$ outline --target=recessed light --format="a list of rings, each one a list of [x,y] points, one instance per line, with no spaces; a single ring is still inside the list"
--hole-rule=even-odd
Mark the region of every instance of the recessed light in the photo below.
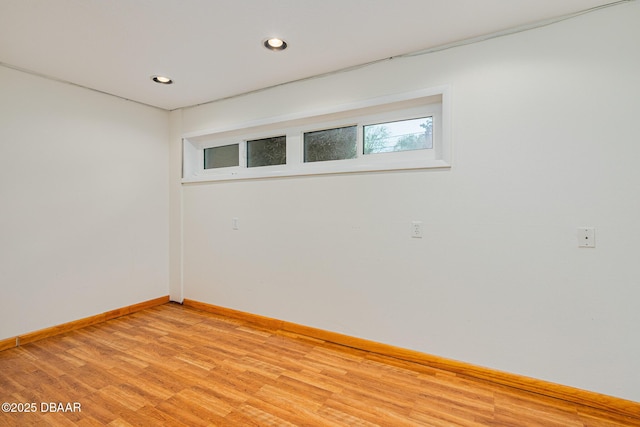
[[[279,38],[270,38],[266,40],[265,40],[263,44],[268,49],[274,51],[281,51],[287,48],[287,43],[283,40]]]
[[[161,84],[166,84],[166,85],[174,83],[173,82],[173,80],[171,78],[164,76],[155,75],[150,78],[155,82]]]

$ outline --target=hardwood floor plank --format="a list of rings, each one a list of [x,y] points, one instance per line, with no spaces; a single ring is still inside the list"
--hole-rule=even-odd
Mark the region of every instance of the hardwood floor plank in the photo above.
[[[342,426],[365,427],[378,427],[379,425],[362,419],[355,416],[332,408],[327,406],[323,406],[318,412],[322,417],[326,419],[334,422]]]
[[[408,415],[404,416],[393,411],[383,408],[377,406],[376,403],[360,399],[358,396],[349,396],[344,394],[340,394],[330,399],[325,403],[327,407],[340,411],[368,422],[377,424],[381,426],[394,426],[403,427],[416,426],[416,421],[410,419]]]
[[[278,378],[276,382],[273,383],[274,387],[291,392],[298,396],[305,396],[312,399],[314,401],[323,402],[331,396],[333,392],[324,389],[308,382],[292,378],[285,373]]]
[[[175,396],[164,401],[154,408],[167,415],[165,416],[176,418],[181,422],[191,427],[208,426],[211,422],[208,418],[203,418],[201,413],[196,411],[189,407],[180,396]]]
[[[323,425],[327,423],[315,413],[321,404],[312,400],[301,397],[280,389],[265,386],[257,394],[247,401],[247,404],[266,413],[270,414],[279,419],[285,420],[294,425]]]
[[[227,403],[216,397],[206,393],[204,389],[197,387],[185,389],[175,395],[182,398],[191,405],[199,407],[199,410],[203,411],[207,411],[219,417],[223,418],[232,411],[233,407]]]
[[[102,427],[106,424],[104,424],[94,418],[89,416],[90,417],[85,417],[80,420],[77,422],[77,426],[84,427]]]
[[[599,427],[640,426],[640,418],[633,418],[474,379],[459,374],[309,338],[295,333],[256,328],[238,319],[227,319],[174,304],[166,304],[0,352],[0,401],[21,403],[80,402],[82,410],[77,412],[0,413],[0,426],[40,426],[279,426],[385,426],[527,426]],[[265,324],[276,324],[266,318]]]
[[[491,421],[489,421],[470,419],[466,417],[461,417],[452,412],[444,411],[434,410],[428,412],[414,411],[410,416],[411,420],[414,420],[418,425],[422,425],[438,427],[449,427],[453,426],[466,427],[481,427],[489,425],[504,425],[502,424],[495,424]]]
[[[147,425],[158,426],[185,427],[190,427],[190,424],[187,424],[179,420],[170,414],[150,406],[146,406],[142,408],[137,412],[146,420]]]
[[[509,394],[500,392],[496,394],[496,402],[495,417],[498,422],[511,423],[521,422],[527,425],[534,425],[556,427],[581,427],[582,425],[577,416],[577,408],[573,405],[560,402],[541,403],[534,399],[527,399],[526,397],[515,394]]]
[[[79,400],[82,404],[84,418],[93,418],[103,425],[107,425],[119,417],[109,409],[110,404],[104,404],[96,393],[92,393],[82,397],[82,400]]]
[[[329,393],[340,393],[343,389],[338,383],[332,382],[325,379],[316,372],[302,370],[300,371],[290,371],[284,372],[281,378],[289,378],[306,384],[320,390],[323,390]]]
[[[252,420],[257,426],[282,427],[296,427],[296,425],[291,423],[272,414],[252,406],[248,404],[243,404],[240,408],[240,413],[248,419]]]
[[[634,419],[617,414],[610,414],[612,413],[603,414],[602,411],[594,411],[590,408],[578,408],[578,418],[585,427],[607,427],[630,426],[640,426],[640,422],[636,419]]]

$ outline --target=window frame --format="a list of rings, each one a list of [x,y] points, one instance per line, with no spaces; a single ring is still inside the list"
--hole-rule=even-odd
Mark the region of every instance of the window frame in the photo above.
[[[450,103],[451,95],[449,85],[408,93],[383,97],[325,110],[278,117],[210,131],[192,133],[183,135],[183,183],[293,176],[417,169],[451,168]],[[363,126],[409,119],[433,116],[433,148],[416,150],[364,154]],[[308,162],[304,162],[304,133],[343,127],[357,125],[356,158]],[[251,167],[247,167],[247,141],[286,135],[286,164]],[[239,144],[239,166],[204,169],[204,149],[222,146]]]

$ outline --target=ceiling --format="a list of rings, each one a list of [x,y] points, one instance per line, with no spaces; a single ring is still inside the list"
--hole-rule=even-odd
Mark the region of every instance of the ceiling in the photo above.
[[[616,2],[610,0],[169,0],[0,0],[0,64],[79,85],[167,110],[204,103],[280,84],[412,52],[424,50]],[[262,44],[265,39],[273,36],[285,39],[290,47],[280,52],[267,51]],[[152,82],[151,75],[167,75],[174,79],[174,85],[162,85]]]

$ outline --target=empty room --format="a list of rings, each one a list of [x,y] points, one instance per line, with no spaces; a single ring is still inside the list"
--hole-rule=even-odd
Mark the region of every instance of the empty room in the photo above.
[[[640,109],[640,3],[636,0],[183,0],[0,0],[0,426],[640,426],[640,134],[636,126]]]

